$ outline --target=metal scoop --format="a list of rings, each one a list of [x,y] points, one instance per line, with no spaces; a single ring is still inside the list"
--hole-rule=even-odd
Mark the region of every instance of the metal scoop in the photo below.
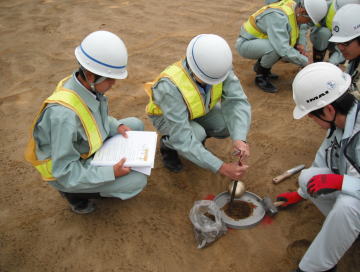
[[[228,191],[231,196],[234,195],[234,197],[239,198],[244,194],[246,190],[245,185],[242,181],[234,180],[230,182],[228,189]]]
[[[233,201],[236,195],[237,199],[238,198],[242,196],[245,192],[245,186],[243,182],[237,180],[233,180],[230,184],[229,188],[228,188],[231,195],[230,201],[229,204],[229,208],[228,210],[230,214],[232,210]]]

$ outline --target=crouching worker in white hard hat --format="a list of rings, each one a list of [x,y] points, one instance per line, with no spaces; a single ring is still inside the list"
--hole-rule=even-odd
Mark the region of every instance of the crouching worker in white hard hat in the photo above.
[[[295,119],[299,119],[307,115],[319,126],[328,130],[328,134],[318,150],[314,161],[310,168],[303,170],[299,177],[299,188],[297,192],[287,192],[277,196],[277,201],[284,201],[282,208],[297,203],[304,199],[308,199],[312,201],[326,218],[320,231],[317,235],[301,260],[297,272],[334,271],[339,260],[358,237],[360,229],[360,159],[359,155],[360,149],[360,105],[352,94],[348,92],[351,82],[350,75],[341,71],[338,67],[330,63],[318,62],[307,66],[297,74],[293,82],[293,96],[296,106],[293,113]]]
[[[349,61],[347,65],[346,71],[351,75],[352,79],[352,83],[350,91],[357,99],[360,99],[360,64],[359,66],[360,58],[360,4],[348,4],[339,9],[339,10],[334,17],[333,21],[333,25],[332,36],[329,41],[335,43],[342,53],[345,59]]]
[[[31,138],[26,153],[26,159],[33,164],[40,173],[43,179],[60,192],[68,201],[73,212],[81,214],[92,212],[95,208],[92,198],[113,197],[125,200],[134,196],[141,192],[148,182],[146,176],[138,172],[134,172],[129,168],[124,166],[125,159],[120,160],[115,166],[94,166],[90,164],[94,154],[102,145],[107,138],[119,133],[126,137],[126,130],[143,130],[144,126],[141,120],[133,117],[118,120],[108,115],[108,99],[104,95],[113,85],[116,79],[123,79],[127,77],[127,50],[122,40],[113,33],[105,31],[97,31],[88,35],[75,50],[75,56],[80,65],[80,69],[76,71],[70,76],[60,81],[52,95],[45,100],[38,115],[33,123]]]
[[[242,25],[238,39],[237,37],[236,46],[237,50],[242,57],[250,59],[258,59],[254,66],[254,71],[256,72],[255,83],[259,88],[266,92],[272,93],[277,92],[277,89],[270,80],[278,78],[278,76],[272,74],[271,71],[272,66],[281,59],[285,60],[300,66],[306,66],[309,62],[305,48],[306,41],[306,37],[299,34],[307,34],[300,30],[298,25],[312,22],[316,24],[327,14],[327,5],[325,0],[303,0],[298,2],[291,0],[285,0],[265,6],[250,16],[250,18]]]
[[[146,84],[146,90],[151,98],[146,110],[156,128],[162,136],[160,149],[165,167],[174,172],[179,172],[183,167],[177,153],[201,167],[237,180],[243,175],[248,167],[245,163],[245,159],[249,156],[249,147],[246,141],[251,119],[250,105],[238,79],[232,70],[232,55],[230,47],[224,39],[214,34],[202,34],[193,38],[188,45],[185,58],[169,66],[152,82]],[[234,151],[238,154],[241,163],[225,163],[202,145],[208,137],[225,138],[231,136]]]
[[[311,28],[310,39],[313,45],[313,62],[321,62],[324,60],[327,50],[329,53],[329,57],[328,62],[332,63],[337,65],[345,61],[344,57],[334,43],[328,41],[331,36],[332,26],[333,19],[337,11],[343,6],[348,4],[355,3],[359,4],[360,0],[331,0],[327,1],[328,5],[328,10],[326,16],[320,21],[318,25],[313,25]]]

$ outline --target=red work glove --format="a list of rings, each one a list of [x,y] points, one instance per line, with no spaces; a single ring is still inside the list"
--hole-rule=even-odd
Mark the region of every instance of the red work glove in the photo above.
[[[299,192],[289,192],[280,194],[276,197],[276,201],[282,201],[286,202],[279,206],[281,207],[287,207],[287,206],[295,204],[299,202],[304,199],[297,193]]]
[[[314,197],[317,197],[318,195],[331,193],[337,190],[341,190],[343,182],[343,177],[342,175],[334,174],[321,174],[315,176],[310,179],[307,185],[307,190],[310,195]]]

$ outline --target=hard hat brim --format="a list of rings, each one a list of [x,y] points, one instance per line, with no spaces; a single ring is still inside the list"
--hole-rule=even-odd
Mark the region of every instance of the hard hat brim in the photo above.
[[[309,112],[304,111],[302,110],[296,106],[294,109],[293,114],[294,119],[298,119],[297,120],[302,118],[308,114]]]
[[[349,37],[343,37],[335,36],[333,35],[329,40],[329,42],[340,43],[347,42],[351,40],[356,38],[356,37],[360,36],[360,34],[356,33],[358,34],[353,35]]]

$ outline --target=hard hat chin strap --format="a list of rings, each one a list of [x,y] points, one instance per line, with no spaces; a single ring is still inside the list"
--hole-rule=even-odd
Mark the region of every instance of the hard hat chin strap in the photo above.
[[[99,93],[100,94],[96,89],[95,85],[99,84],[108,78],[94,74],[95,78],[94,82],[90,82],[85,72],[87,70],[81,66],[79,70],[84,76],[85,80],[89,85],[92,92],[98,97]]]
[[[202,83],[197,80],[196,77],[195,73],[192,71],[187,61],[187,59],[185,59],[185,64],[188,70],[191,77],[195,82],[201,86],[208,85],[208,84],[204,82]]]
[[[328,140],[333,134],[336,129],[336,127],[335,120],[337,115],[337,111],[335,109],[335,114],[333,120],[331,121],[326,120],[321,117],[320,114],[316,113],[311,113],[319,119],[330,124],[330,132],[328,136],[327,137]]]

